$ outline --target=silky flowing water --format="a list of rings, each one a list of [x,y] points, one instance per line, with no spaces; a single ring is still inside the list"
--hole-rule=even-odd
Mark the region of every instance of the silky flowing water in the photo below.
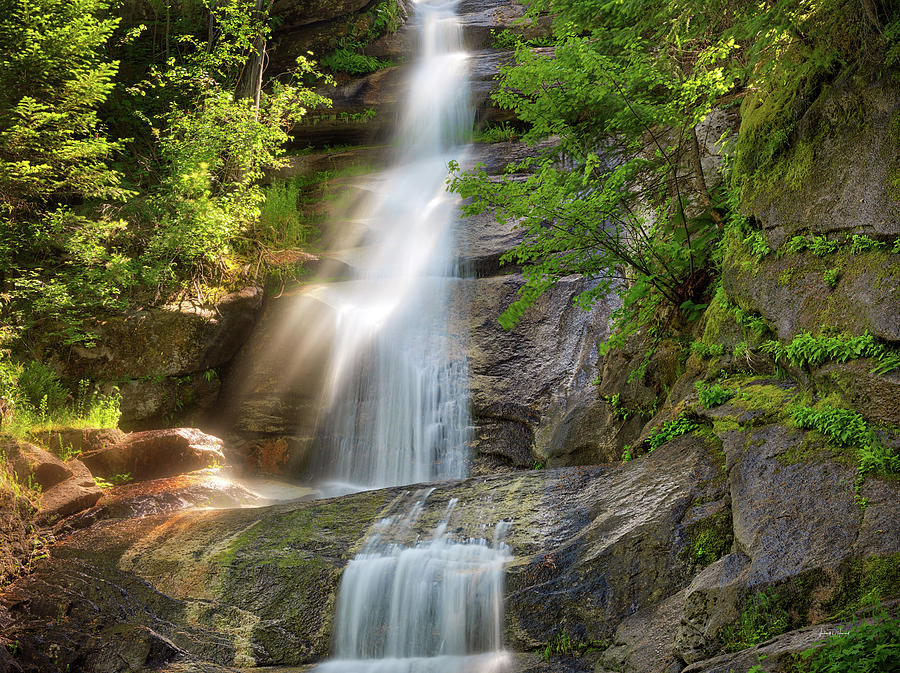
[[[370,233],[363,247],[353,255],[354,281],[324,286],[318,299],[333,307],[336,315],[333,361],[327,374],[327,416],[318,429],[316,455],[326,457],[319,471],[324,477],[323,494],[336,494],[362,489],[466,477],[469,427],[466,359],[450,324],[456,274],[452,239],[458,203],[446,191],[447,163],[464,155],[464,140],[472,123],[466,64],[455,0],[415,0],[415,17],[421,56],[411,76],[404,109],[397,128],[397,163],[369,185],[373,195],[364,205],[362,220]],[[503,541],[505,523],[495,526],[492,537],[458,537],[447,531],[457,502],[451,501],[441,520],[423,541],[416,532],[428,494],[418,493],[406,512],[385,518],[374,527],[359,554],[345,568],[338,594],[332,659],[318,667],[319,673],[498,673],[506,669],[509,656],[501,650],[504,567],[510,551]]]
[[[327,375],[325,420],[319,423],[315,450],[324,493],[331,495],[364,489],[465,477],[469,426],[465,349],[452,333],[450,304],[457,278],[453,239],[458,201],[446,191],[447,164],[465,153],[465,139],[472,123],[466,60],[454,1],[420,0],[415,4],[415,21],[420,44],[420,58],[412,73],[397,126],[395,164],[366,185],[371,195],[361,206],[355,220],[368,231],[360,246],[351,253],[353,280],[325,285],[315,291],[317,299],[332,307],[335,318],[332,361]]]
[[[505,562],[511,558],[503,540],[507,524],[501,523],[494,527],[492,538],[456,538],[448,533],[448,526],[457,503],[452,499],[439,523],[426,540],[417,540],[415,530],[424,509],[427,495],[418,494],[414,503],[407,512],[386,518],[377,524],[362,550],[344,570],[338,597],[334,643],[334,659],[316,669],[321,673],[488,673],[504,671],[509,656],[500,649]]]

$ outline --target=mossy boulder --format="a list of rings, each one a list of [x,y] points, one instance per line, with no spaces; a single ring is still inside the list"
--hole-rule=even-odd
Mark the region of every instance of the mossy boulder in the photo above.
[[[810,253],[767,255],[751,271],[734,264],[723,270],[722,283],[729,297],[744,310],[760,314],[775,330],[779,339],[789,341],[802,331],[817,333],[825,326],[858,336],[867,331],[872,335],[891,342],[900,341],[900,255],[883,252],[854,253],[843,251],[836,254],[818,257]],[[824,279],[825,271],[833,268],[840,270],[839,283],[832,289]]]
[[[883,240],[900,235],[900,204],[896,184],[900,163],[900,117],[896,105],[900,92],[896,81],[889,77],[877,79],[849,73],[823,89],[816,99],[793,125],[788,148],[767,164],[758,168],[743,188],[744,209],[761,223],[771,246],[775,249],[796,233],[819,233],[858,232]],[[742,107],[741,135],[763,143],[786,130],[780,126],[772,127],[766,124],[784,124],[784,113],[767,101],[752,108]],[[739,147],[739,152],[751,158],[753,147]],[[757,148],[760,157],[766,153]]]

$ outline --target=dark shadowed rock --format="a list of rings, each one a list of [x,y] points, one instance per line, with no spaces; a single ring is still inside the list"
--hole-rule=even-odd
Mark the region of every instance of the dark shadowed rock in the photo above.
[[[20,573],[32,549],[31,544],[33,533],[30,525],[35,509],[34,505],[26,498],[18,494],[4,484],[0,484],[0,587],[4,587],[16,576]],[[2,620],[2,611],[0,611],[0,632],[4,627]]]
[[[550,461],[550,465],[599,462],[582,440],[576,441],[580,448],[570,450],[566,433],[557,429],[574,407],[594,404],[596,397],[592,382],[596,375],[597,345],[606,335],[608,317],[616,304],[613,298],[598,302],[590,312],[572,305],[574,297],[589,287],[587,281],[575,276],[564,279],[539,299],[512,331],[505,331],[497,321],[503,310],[514,301],[524,281],[519,274],[468,281],[470,333],[469,365],[471,397],[477,430],[475,447],[480,453],[501,456],[518,466],[530,466],[533,460]],[[552,444],[555,454],[548,455]]]
[[[126,474],[138,481],[176,475],[225,463],[222,440],[192,428],[176,428],[132,433],[119,443],[110,447],[82,454],[81,459],[90,469],[93,474],[107,479]]]

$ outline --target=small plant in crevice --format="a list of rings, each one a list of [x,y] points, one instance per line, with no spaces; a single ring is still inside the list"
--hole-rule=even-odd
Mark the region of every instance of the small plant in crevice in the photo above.
[[[840,270],[836,268],[831,268],[826,270],[823,274],[823,279],[826,285],[832,290],[836,288],[839,282],[840,278]]]
[[[900,472],[900,459],[890,447],[884,446],[873,429],[860,414],[855,411],[827,406],[818,409],[802,406],[796,408],[792,414],[792,419],[800,428],[816,430],[837,446],[857,448],[858,466],[861,474],[876,473],[888,474]]]
[[[129,472],[124,474],[117,474],[107,480],[101,477],[95,476],[94,479],[95,484],[100,488],[104,490],[119,485],[125,484],[130,482],[133,480]]]
[[[690,353],[701,359],[709,359],[722,356],[724,353],[724,349],[722,345],[717,343],[710,344],[705,342],[702,340],[695,340],[689,345]]]
[[[556,633],[553,637],[546,645],[539,649],[539,654],[544,661],[549,661],[554,656],[579,656],[588,652],[592,651],[604,649],[609,645],[602,641],[578,641],[574,640],[564,631]]]
[[[699,381],[695,383],[695,388],[698,394],[700,405],[707,409],[724,404],[735,396],[735,392],[717,383],[713,384],[706,384]]]
[[[678,417],[656,428],[652,434],[646,440],[649,446],[650,453],[660,446],[673,439],[698,429],[701,426],[696,422],[683,414]]]
[[[631,445],[630,444],[623,446],[623,451],[621,457],[622,462],[630,462],[634,457],[631,452]]]
[[[775,591],[761,591],[748,598],[737,622],[724,629],[722,635],[726,650],[735,652],[749,648],[787,631],[790,627],[790,616],[787,610],[785,599]]]
[[[687,548],[689,557],[692,562],[702,567],[709,565],[726,555],[731,548],[733,540],[733,532],[730,511],[726,509],[694,524],[688,528],[688,535],[689,543]]]
[[[473,142],[478,143],[491,144],[495,143],[516,141],[523,133],[507,122],[504,122],[499,124],[486,126],[474,134]]]

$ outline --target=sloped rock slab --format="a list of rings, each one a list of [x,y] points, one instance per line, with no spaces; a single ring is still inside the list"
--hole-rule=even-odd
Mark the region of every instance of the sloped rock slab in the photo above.
[[[597,344],[607,336],[607,318],[617,305],[613,297],[597,303],[589,313],[573,305],[574,296],[589,288],[588,282],[576,276],[564,279],[539,299],[512,331],[504,330],[498,322],[499,315],[515,298],[524,281],[518,273],[468,281],[470,336],[469,364],[471,397],[476,425],[476,450],[484,454],[501,456],[513,465],[529,467],[535,459],[547,460],[552,437],[555,465],[600,462],[589,445],[576,452],[570,451],[574,439],[558,432],[567,414],[577,405],[589,405],[597,399],[593,383],[597,358]]]
[[[85,528],[103,520],[135,518],[164,514],[188,509],[231,508],[266,505],[272,503],[257,495],[215,470],[202,470],[186,474],[132,484],[116,486],[105,490],[96,505],[67,519],[56,531],[57,535]]]
[[[186,513],[98,523],[66,537],[33,575],[19,581],[3,599],[16,623],[9,635],[21,643],[19,659],[26,670],[54,673],[77,661],[101,662],[106,639],[134,630],[150,648],[183,650],[176,663],[203,662],[219,667],[282,666],[311,663],[328,654],[335,593],[342,568],[354,554],[372,522],[409,503],[408,489],[388,489],[323,501],[294,503],[266,508]],[[435,490],[416,530],[425,536],[441,518],[451,498],[467,503],[456,510],[449,529],[462,536],[491,536],[483,528],[506,518],[512,524],[508,540],[516,557],[511,569],[508,629],[513,646],[545,641],[562,626],[578,637],[578,629],[610,634],[616,618],[666,589],[654,589],[661,572],[676,589],[685,582],[674,550],[682,547],[680,520],[693,497],[708,493],[703,484],[719,470],[698,447],[686,442],[624,467],[536,471],[442,485]],[[110,671],[99,663],[79,669],[97,673]],[[546,671],[579,670],[574,668],[542,667]],[[55,660],[46,654],[54,644]]]

